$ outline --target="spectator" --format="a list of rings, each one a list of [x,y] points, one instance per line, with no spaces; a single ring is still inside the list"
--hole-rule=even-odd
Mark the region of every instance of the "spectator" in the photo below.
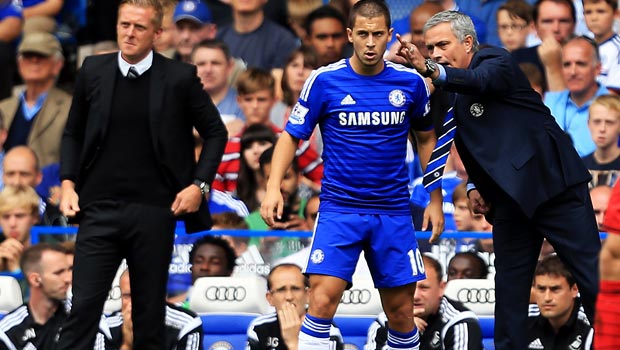
[[[497,20],[497,30],[503,47],[509,51],[513,51],[520,48],[525,48],[529,33],[534,30],[532,14],[532,6],[523,0],[510,0],[500,6],[496,14]]]
[[[475,252],[458,252],[450,259],[447,270],[447,280],[449,281],[455,279],[486,279],[488,275],[489,271],[487,263]]]
[[[306,313],[306,305],[308,301],[308,290],[309,284],[306,276],[301,273],[301,269],[295,264],[281,264],[271,270],[267,279],[267,290],[266,297],[270,305],[275,308],[275,312],[256,318],[248,328],[248,350],[291,350],[298,349],[299,330]],[[340,330],[332,323],[329,334],[329,350],[342,350],[344,346]]]
[[[547,90],[547,74],[545,66],[541,59],[548,57],[552,53],[557,56],[560,45],[565,43],[574,34],[576,19],[576,13],[574,4],[572,0],[537,0],[534,5],[533,14],[534,25],[537,35],[542,41],[541,45],[518,49],[511,52],[512,55],[518,63],[530,62],[536,65],[545,79],[544,90]],[[555,61],[559,61],[556,56]]]
[[[201,41],[215,38],[217,31],[217,26],[213,23],[213,19],[210,10],[205,4],[200,1],[190,0],[179,1],[174,10],[173,19],[175,26],[173,37],[174,46],[176,50],[175,58],[187,63],[191,63],[191,54],[193,50]]]
[[[544,84],[545,82],[541,71],[537,68],[535,64],[528,62],[522,62],[524,63],[519,63],[519,67],[523,72],[526,76],[533,90],[535,91],[540,95],[541,99],[544,97]]]
[[[3,172],[2,177],[4,185],[15,186],[28,186],[34,189],[42,182],[42,175],[37,156],[32,149],[26,146],[17,146],[7,152],[3,160]],[[58,207],[39,195],[39,201],[38,212],[40,216],[39,224],[46,226],[67,226],[66,218],[62,215]]]
[[[237,94],[235,89],[229,86],[228,82],[232,75],[235,66],[235,62],[231,55],[228,47],[224,42],[214,39],[200,42],[193,50],[191,56],[191,61],[197,68],[197,74],[201,81],[203,88],[209,95],[219,111],[222,119],[227,128],[229,136],[236,135],[240,133],[244,125],[245,117],[237,102]]]
[[[305,44],[305,40],[307,40],[307,33],[305,26],[309,13],[323,5],[323,0],[313,0],[309,1],[305,0],[287,0],[288,19],[288,23],[293,32],[295,33],[296,37],[302,40],[302,44]]]
[[[595,151],[596,147],[588,129],[588,111],[591,103],[596,97],[608,94],[608,90],[603,86],[597,83],[596,79],[601,67],[596,43],[585,36],[581,36],[569,40],[562,48],[562,66],[561,71],[566,88],[558,89],[550,82],[550,90],[545,94],[544,102],[549,108],[560,128],[570,136],[579,155],[583,157]]]
[[[227,241],[221,238],[208,235],[199,238],[195,241],[189,254],[189,258],[191,275],[191,285],[193,285],[198,278],[205,277],[226,277],[232,275],[236,262],[237,257],[234,250]],[[184,307],[188,308],[187,298],[189,297],[190,291],[185,292],[168,299],[170,303],[183,303]]]
[[[442,268],[438,261],[425,255],[423,257],[427,279],[417,282],[416,291],[414,297],[414,313],[416,325],[421,333],[419,350],[428,350],[440,348],[445,350],[468,349],[483,349],[482,342],[482,332],[475,314],[459,302],[451,300],[444,296],[444,291],[446,283],[443,279]],[[385,348],[387,337],[387,318],[383,312],[371,325],[368,331],[367,343],[364,349],[371,350],[381,350]]]
[[[245,276],[249,275],[256,276],[256,275],[265,276],[269,273],[269,264],[265,262],[256,245],[250,243],[250,237],[245,236],[243,237],[235,235],[222,235],[221,238],[227,241],[233,249],[237,257],[234,269],[232,276]],[[228,212],[213,215],[214,225],[214,230],[220,230],[224,229],[231,230],[247,230],[248,228],[244,218],[232,212]]]
[[[22,0],[23,12],[25,18],[27,19],[32,17],[39,16],[55,17],[61,10],[64,4],[64,0]]]
[[[176,6],[175,1],[167,1],[163,0],[162,3],[163,10],[162,25],[162,30],[161,34],[154,42],[154,50],[168,58],[173,58],[176,52],[174,44],[174,33],[176,29],[176,25],[174,22],[174,13]],[[116,46],[116,41],[107,41],[112,43]]]
[[[591,349],[594,331],[580,305],[580,300],[578,296],[578,287],[571,273],[566,269],[557,255],[550,255],[539,262],[535,272],[533,287],[536,302],[539,312],[530,310],[529,316],[528,349],[564,349],[587,350]]]
[[[27,34],[22,40],[18,48],[18,63],[19,73],[25,84],[25,90],[16,96],[0,101],[0,109],[5,117],[5,124],[8,130],[8,135],[3,147],[7,150],[19,145],[28,145],[37,155],[41,166],[59,162],[60,156],[60,141],[66,123],[71,102],[71,96],[55,87],[56,82],[64,63],[60,42],[51,34],[39,32]]]
[[[596,147],[594,151],[582,158],[585,164],[592,176],[590,183],[590,187],[594,187],[600,185],[614,186],[620,176],[620,97],[613,95],[602,95],[595,98],[590,105],[588,109],[589,113],[587,122],[591,137]]]
[[[8,185],[0,193],[0,226],[2,229],[3,239],[0,245],[0,271],[10,272],[15,273],[20,271],[20,259],[25,249],[29,247],[31,243],[31,229],[39,221],[39,198],[33,188],[26,186],[12,186]],[[28,277],[25,273],[23,277]]]
[[[263,70],[255,68],[250,68],[239,75],[237,83],[238,103],[246,117],[246,127],[255,124],[267,125],[278,135],[283,131],[269,120],[269,112],[275,101],[275,81],[271,74]],[[240,158],[240,143],[241,133],[228,140],[222,161],[218,168],[216,178],[213,184],[213,188],[221,191],[234,192],[237,188],[237,180]],[[303,174],[315,184],[320,184],[323,168],[322,161],[317,153],[310,145],[308,141],[299,142],[298,153],[298,162]]]
[[[284,207],[282,216],[279,220],[284,226],[285,231],[309,231],[313,226],[308,227],[303,215],[307,201],[307,198],[303,196],[300,190],[301,180],[301,175],[298,167],[296,167],[297,162],[294,160],[286,171],[280,186],[280,191],[282,195],[284,203]],[[266,261],[271,262],[289,255],[303,249],[305,241],[297,237],[271,237],[267,236],[260,239],[259,250]],[[268,181],[271,174],[272,164],[272,160],[274,148],[272,147],[263,152],[260,158],[260,170],[264,177],[265,181]],[[246,218],[250,229],[257,230],[268,230],[269,226],[261,218],[259,210],[256,210]]]
[[[105,317],[99,324],[99,333],[97,334],[96,349],[108,350],[125,349],[133,349],[134,330],[132,320],[133,316],[129,270],[125,270],[121,275],[119,281],[119,286],[121,294],[121,310]],[[166,322],[163,349],[170,350],[203,350],[203,328],[201,319],[192,311],[167,303],[165,310],[165,318]],[[106,345],[100,347],[101,342]]]
[[[28,302],[7,314],[0,322],[0,349],[4,350],[15,349],[54,349],[58,338],[59,333],[68,312],[64,303],[69,288],[71,284],[71,271],[63,248],[45,243],[40,243],[25,250],[21,258],[20,266],[30,289],[30,297]]]
[[[254,0],[246,1],[232,0],[231,4],[233,16],[233,22],[220,28],[217,34],[217,38],[225,42],[229,47],[233,56],[241,58],[246,62],[248,67],[255,67],[270,71],[275,68],[283,68],[286,57],[298,45],[295,37],[286,29],[266,18],[263,7],[266,2],[262,0]]]
[[[609,233],[605,240],[600,253],[600,288],[597,300],[596,309],[597,317],[594,326],[596,330],[595,335],[596,350],[610,350],[620,348],[620,322],[617,315],[620,314],[620,198],[620,180],[614,186],[608,205],[607,211],[604,220],[603,229]]]
[[[270,127],[262,124],[253,124],[246,128],[241,135],[241,146],[238,177],[236,193],[238,198],[242,200],[251,212],[255,211],[259,207],[265,192],[265,180],[260,165],[259,161],[261,154],[275,144],[276,140],[276,135]]]
[[[604,231],[604,217],[608,207],[609,200],[611,196],[612,191],[612,187],[605,185],[599,185],[590,189],[590,195],[596,220],[598,225],[599,231]]]
[[[307,35],[305,43],[314,49],[318,60],[317,66],[324,66],[335,62],[345,57],[345,48],[347,45],[346,26],[346,22],[341,12],[329,5],[325,5],[316,9],[309,14],[307,18],[305,28]]]
[[[22,33],[23,15],[21,7],[19,7],[15,1],[0,1],[0,74],[3,78],[0,81],[0,100],[11,96],[14,82],[14,77],[16,74],[16,68],[14,42]]]
[[[594,39],[599,46],[599,52],[601,64],[601,70],[597,78],[597,80],[600,84],[616,94],[620,94],[620,62],[618,58],[620,55],[620,35],[614,31],[614,19],[618,17],[618,0],[583,0],[585,22],[588,28],[594,35]]]

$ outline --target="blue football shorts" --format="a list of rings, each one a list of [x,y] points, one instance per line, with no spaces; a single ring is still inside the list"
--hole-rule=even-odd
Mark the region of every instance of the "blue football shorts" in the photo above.
[[[411,216],[406,215],[356,214],[329,212],[320,212],[318,216],[312,243],[311,252],[304,273],[309,274],[318,274],[338,277],[350,283],[361,252],[363,249],[376,288],[385,288],[396,287],[419,281],[426,278],[421,254],[416,241],[415,232]]]

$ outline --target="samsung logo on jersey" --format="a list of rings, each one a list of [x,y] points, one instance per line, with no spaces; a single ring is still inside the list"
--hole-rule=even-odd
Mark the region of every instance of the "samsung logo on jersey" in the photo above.
[[[393,112],[348,112],[350,113],[343,112],[339,113],[339,123],[343,126],[358,126],[371,125],[375,126],[382,125],[394,125],[403,123],[405,119],[405,111],[396,112],[392,111]]]

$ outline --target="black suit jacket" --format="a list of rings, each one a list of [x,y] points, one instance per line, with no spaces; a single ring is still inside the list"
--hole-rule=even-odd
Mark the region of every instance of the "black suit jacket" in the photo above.
[[[571,143],[570,139],[559,127],[538,94],[532,90],[528,81],[516,62],[505,49],[485,48],[474,54],[468,70],[445,67],[446,81],[437,83],[443,89],[457,93],[455,112],[458,127],[455,142],[471,180],[486,200],[493,200],[494,189],[498,186],[520,205],[525,214],[531,217],[540,205],[571,186],[589,181],[590,175]]]
[[[189,185],[196,179],[212,183],[227,140],[227,132],[218,112],[207,93],[203,91],[194,66],[168,59],[156,53],[153,58],[149,96],[149,117],[152,144],[162,173],[173,191],[177,192]],[[75,182],[78,193],[85,175],[96,161],[102,142],[106,136],[111,107],[114,102],[112,98],[118,69],[118,53],[89,57],[85,60],[77,77],[73,100],[61,145],[61,180],[67,179]],[[188,232],[202,231],[211,228],[211,221],[207,205],[203,202],[198,213],[190,214],[183,218]],[[204,141],[203,148],[199,161],[195,163],[192,131],[194,126]]]

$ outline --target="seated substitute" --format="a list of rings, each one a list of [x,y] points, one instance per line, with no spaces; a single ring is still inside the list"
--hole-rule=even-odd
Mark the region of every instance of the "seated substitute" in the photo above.
[[[451,300],[444,296],[444,291],[446,283],[443,279],[442,267],[438,261],[424,254],[423,259],[426,272],[426,279],[418,282],[414,296],[414,313],[416,326],[421,333],[419,350],[442,349],[448,350],[455,349],[471,350],[476,349],[483,350],[482,339],[482,332],[475,314],[459,302]],[[387,349],[387,316],[382,312],[369,328],[367,342],[365,350],[380,350]]]
[[[566,269],[557,255],[550,255],[541,260],[536,267],[533,285],[533,293],[539,310],[530,308],[529,316],[528,339],[529,344],[528,349],[554,349],[587,350],[592,348],[593,330],[584,312],[578,297],[578,288],[575,280],[571,273]]]
[[[448,281],[456,279],[486,279],[489,272],[489,268],[486,262],[475,252],[467,251],[469,252],[460,252],[455,254],[449,261],[447,271],[447,279]]]
[[[21,267],[30,289],[30,298],[28,302],[9,313],[0,322],[0,350],[26,349],[30,350],[43,349],[54,349],[62,326],[68,312],[64,302],[71,283],[71,271],[65,249],[59,246],[42,243],[26,248],[20,259]]]
[[[247,350],[297,350],[300,328],[306,313],[306,305],[308,301],[308,279],[302,273],[300,268],[294,264],[282,264],[273,268],[268,275],[266,299],[275,308],[277,312],[257,317],[248,327],[248,341]],[[329,339],[329,350],[343,350],[343,340],[339,330],[332,322]]]
[[[133,350],[133,332],[131,292],[129,270],[125,270],[121,275],[119,283],[121,294],[122,308],[108,317],[103,317],[100,323],[100,329],[95,342],[95,350]],[[165,311],[165,346],[161,349],[172,350],[203,350],[203,332],[201,319],[193,312],[183,308],[167,303]]]

